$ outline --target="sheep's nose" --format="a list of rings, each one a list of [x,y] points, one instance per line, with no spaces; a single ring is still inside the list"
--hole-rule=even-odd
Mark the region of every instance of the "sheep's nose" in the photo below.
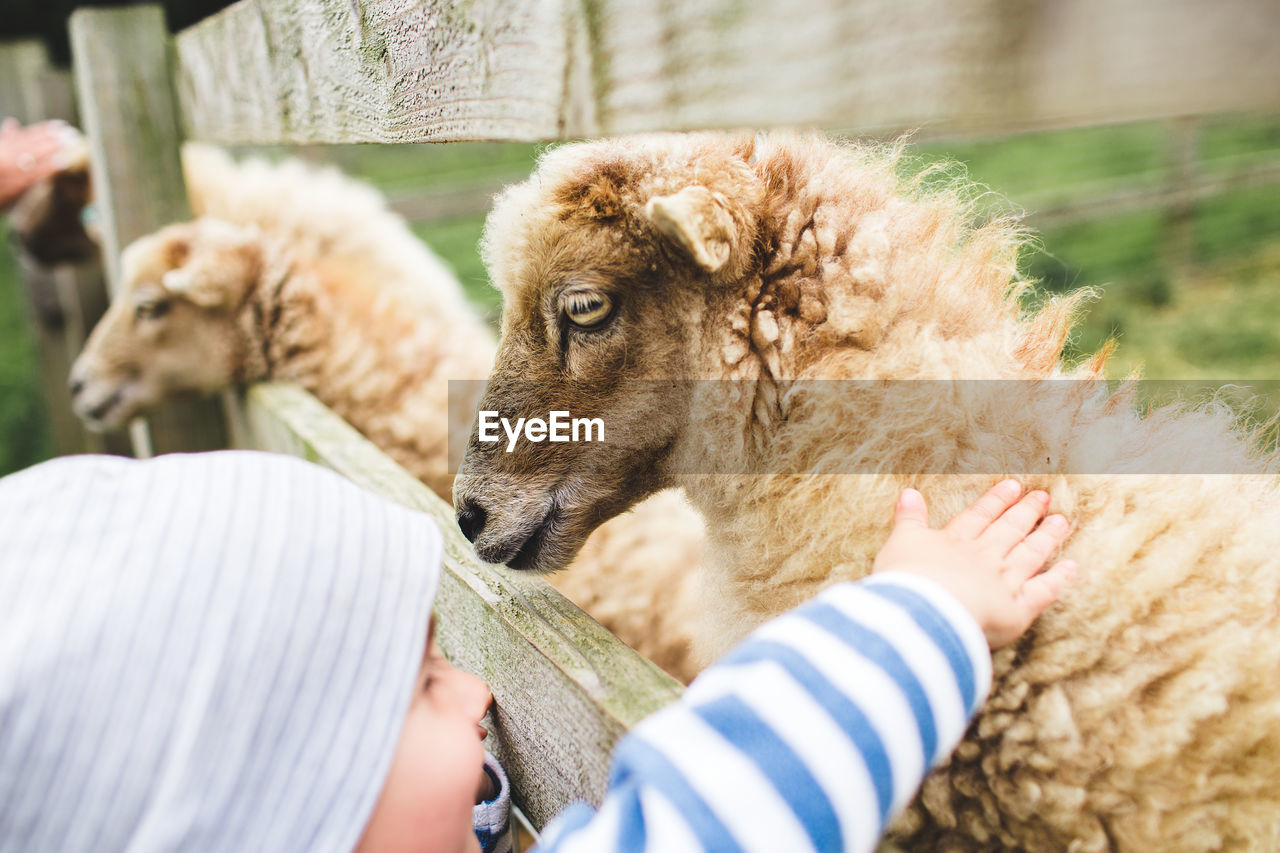
[[[78,396],[84,388],[85,384],[84,380],[79,378],[72,378],[69,382],[69,388],[72,399]]]
[[[465,537],[473,544],[484,528],[487,520],[487,513],[484,508],[472,500],[463,498],[456,509],[456,516],[458,525]]]

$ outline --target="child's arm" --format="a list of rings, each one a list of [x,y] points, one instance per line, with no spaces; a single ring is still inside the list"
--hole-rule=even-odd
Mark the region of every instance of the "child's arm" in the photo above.
[[[549,825],[539,848],[542,852],[630,850],[675,851],[719,850],[781,851],[873,849],[888,819],[912,797],[925,773],[954,747],[989,688],[991,666],[986,637],[1013,639],[1056,597],[1074,569],[1064,562],[1036,576],[1051,550],[1065,537],[1066,525],[1055,521],[1037,526],[1047,502],[1036,492],[1014,505],[1021,489],[1004,482],[941,531],[930,530],[919,493],[907,492],[897,507],[895,531],[878,559],[875,577],[834,587],[804,606],[766,624],[693,683],[680,701],[647,719],[618,744],[608,792],[598,813],[583,804],[566,810]]]

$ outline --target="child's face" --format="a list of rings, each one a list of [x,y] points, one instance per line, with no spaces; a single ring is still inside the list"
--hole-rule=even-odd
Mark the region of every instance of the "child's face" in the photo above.
[[[473,807],[490,785],[483,768],[484,752],[481,742],[487,733],[479,724],[493,697],[484,681],[447,663],[434,644],[434,616],[428,630],[428,642],[418,681],[418,689],[412,702],[385,785],[355,853],[462,853],[481,849],[473,830]]]

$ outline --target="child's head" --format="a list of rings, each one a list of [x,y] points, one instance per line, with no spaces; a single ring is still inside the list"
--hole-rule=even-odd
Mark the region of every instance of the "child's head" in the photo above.
[[[481,849],[472,828],[472,808],[488,791],[488,779],[483,770],[484,755],[480,740],[487,734],[480,724],[492,697],[484,681],[447,663],[430,637],[408,715],[382,792],[357,849],[361,853],[457,853]]]
[[[0,482],[0,850],[355,850],[465,850],[472,841],[470,809],[483,776],[480,722],[490,698],[482,682],[447,666],[427,641],[430,610],[439,577],[441,538],[428,518],[384,501],[311,464],[266,454],[223,453],[139,461],[85,457],[57,460]]]

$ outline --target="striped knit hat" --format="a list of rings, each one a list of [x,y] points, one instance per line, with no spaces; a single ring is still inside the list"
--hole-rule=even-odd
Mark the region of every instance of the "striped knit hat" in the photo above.
[[[0,852],[52,851],[352,851],[382,789],[411,699],[439,574],[440,534],[426,517],[387,502],[318,467],[286,457],[242,451],[136,461],[106,457],[63,458],[0,480]]]

